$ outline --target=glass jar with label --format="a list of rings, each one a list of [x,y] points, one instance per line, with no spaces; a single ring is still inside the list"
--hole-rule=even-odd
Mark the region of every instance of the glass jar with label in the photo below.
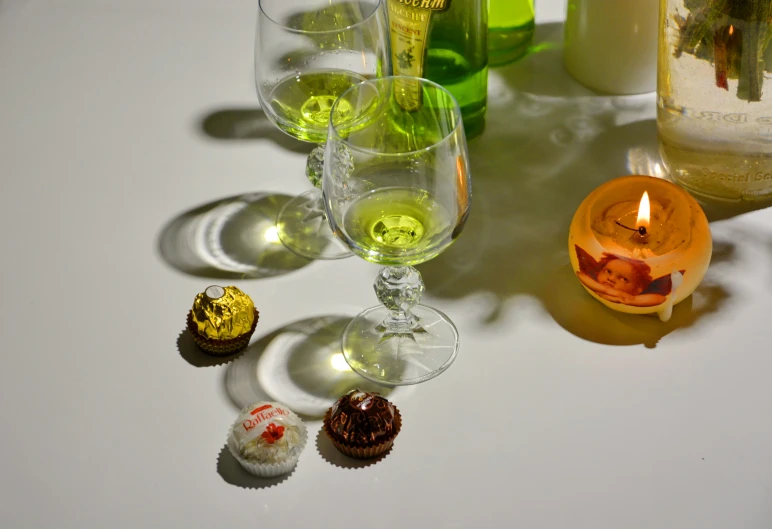
[[[754,201],[772,198],[772,78],[772,0],[661,0],[658,67],[658,126],[661,155],[673,179],[696,195],[735,201]]]

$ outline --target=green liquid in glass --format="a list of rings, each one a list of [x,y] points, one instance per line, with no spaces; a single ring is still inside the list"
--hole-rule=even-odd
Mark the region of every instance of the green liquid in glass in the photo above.
[[[427,191],[398,187],[379,189],[359,198],[348,208],[343,219],[343,228],[347,236],[356,243],[355,252],[368,261],[385,265],[411,265],[421,263],[432,258],[445,248],[450,240],[455,223],[445,207],[441,206]]]
[[[281,129],[299,140],[316,143],[322,143],[326,140],[331,108],[338,97],[349,88],[365,79],[364,77],[344,70],[324,70],[305,73],[283,79],[274,88],[270,97],[270,104],[276,117],[277,124]],[[337,108],[338,115],[336,119],[346,119],[352,110],[351,104],[344,100]]]

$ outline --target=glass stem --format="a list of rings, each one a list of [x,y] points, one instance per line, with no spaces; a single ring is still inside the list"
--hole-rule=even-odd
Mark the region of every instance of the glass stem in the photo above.
[[[425,289],[420,273],[415,268],[408,266],[383,267],[379,272],[374,284],[374,290],[380,302],[388,309],[389,313],[380,324],[379,329],[387,337],[391,335],[406,336],[420,331],[420,327],[417,319],[410,310],[419,303],[421,296]]]
[[[314,148],[308,156],[306,167],[306,175],[309,180],[317,189],[321,190],[324,166],[325,144],[320,144]],[[320,192],[318,197],[310,208],[313,212],[321,214],[321,217],[324,222],[320,224],[317,230],[317,234],[322,231],[327,220],[322,194]]]
[[[321,189],[324,165],[325,144],[322,144],[315,147],[308,156],[306,167],[306,175],[309,180],[316,188]]]

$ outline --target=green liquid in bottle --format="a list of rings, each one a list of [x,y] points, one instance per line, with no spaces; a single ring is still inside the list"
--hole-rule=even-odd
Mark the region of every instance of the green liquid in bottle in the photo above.
[[[458,102],[461,109],[466,136],[470,138],[479,135],[484,130],[487,105],[487,78],[488,56],[487,34],[488,0],[420,0],[418,7],[413,1],[397,0],[388,0],[394,74],[427,78],[441,85],[451,92]]]
[[[489,57],[491,66],[498,66],[510,63],[524,56],[531,45],[535,26],[534,21],[534,0],[490,0],[489,29],[488,41]]]

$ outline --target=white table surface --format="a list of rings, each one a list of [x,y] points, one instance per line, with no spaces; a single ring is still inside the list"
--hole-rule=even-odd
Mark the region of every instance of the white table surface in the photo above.
[[[226,432],[244,402],[266,393],[310,414],[358,380],[329,366],[339,322],[376,302],[370,286],[377,268],[359,259],[307,263],[290,258],[269,241],[257,247],[281,198],[309,189],[301,171],[308,146],[280,136],[258,112],[251,70],[256,1],[174,0],[0,0],[0,195],[3,361],[0,384],[3,412],[0,433],[0,528],[247,527],[491,528],[766,529],[772,526],[772,405],[769,313],[772,309],[772,213],[711,212],[715,257],[702,288],[676,309],[672,322],[617,316],[586,296],[567,268],[567,226],[579,201],[602,181],[633,171],[657,172],[654,96],[597,97],[568,78],[561,64],[562,1],[540,0],[538,10],[540,53],[491,74],[489,122],[485,135],[471,142],[475,205],[466,231],[454,248],[422,268],[428,288],[425,301],[453,317],[463,340],[457,362],[436,380],[389,394],[403,413],[404,426],[388,456],[371,465],[352,465],[319,436],[320,420],[309,418],[310,441],[292,475],[261,482],[242,472],[225,449]],[[242,358],[219,367],[194,350],[181,331],[194,295],[212,283],[235,284],[252,296],[262,314],[250,347]],[[275,249],[261,268],[255,265],[270,245]]]

